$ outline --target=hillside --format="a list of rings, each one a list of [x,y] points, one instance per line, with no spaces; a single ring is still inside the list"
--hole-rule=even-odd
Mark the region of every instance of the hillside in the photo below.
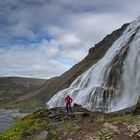
[[[139,73],[140,65],[140,38],[139,40],[140,32],[140,17],[130,23],[119,38],[115,40],[111,46],[106,52],[101,59],[94,64],[87,70],[79,76],[71,83],[69,87],[64,89],[60,91],[51,98],[47,103],[48,106],[52,108],[55,107],[65,107],[65,102],[64,100],[67,94],[73,99],[73,103],[78,104],[87,109],[91,111],[110,112],[119,111],[128,108],[134,109],[133,108],[137,104],[140,94],[139,89],[140,91],[140,71]],[[98,45],[97,49],[100,48]]]
[[[125,29],[129,24],[124,24],[121,28],[117,30],[112,32],[112,33],[108,35],[100,42],[90,49],[88,54],[82,61],[75,65],[69,70],[60,76],[59,77],[55,77],[45,81],[44,87],[38,94],[34,97],[42,100],[47,101],[55,94],[59,91],[66,88],[81,74],[88,69],[94,64],[100,60],[105,54],[107,51],[111,46],[114,42],[116,40],[120,37]]]
[[[27,106],[29,102],[33,104],[35,107],[39,102],[40,101],[33,100],[29,100],[36,94],[37,94],[42,87],[45,81],[44,79],[25,78],[17,77],[3,77],[1,78],[0,79],[0,108],[23,108]]]

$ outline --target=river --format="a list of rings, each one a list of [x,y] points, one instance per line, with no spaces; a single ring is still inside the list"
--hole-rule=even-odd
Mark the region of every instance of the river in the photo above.
[[[15,122],[14,118],[17,118],[15,117],[20,118],[21,118],[29,114],[27,113],[21,113],[20,114],[19,109],[0,109],[0,131],[4,130],[8,128],[14,124]]]

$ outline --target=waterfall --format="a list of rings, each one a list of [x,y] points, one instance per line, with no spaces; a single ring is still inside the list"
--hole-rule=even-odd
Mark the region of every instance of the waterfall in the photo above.
[[[61,107],[65,106],[64,97],[65,99],[66,95],[70,95],[71,96],[73,100],[73,104],[76,103],[81,105],[89,110],[94,111],[104,111],[108,112],[120,110],[134,105],[136,104],[139,95],[140,81],[140,72],[138,71],[140,67],[140,36],[139,30],[140,24],[140,18],[138,18],[138,19],[134,21],[128,26],[120,37],[121,38],[117,39],[106,53],[102,59],[101,59],[89,69],[81,75],[71,84],[69,88],[60,91],[50,99],[47,103],[47,104],[50,108],[55,107]],[[126,51],[123,52],[123,51],[125,47],[128,52],[126,57],[124,61],[123,59],[123,64],[121,68],[123,72],[119,77],[121,77],[119,82],[116,79],[116,83],[115,86],[117,86],[117,89],[112,86],[111,87],[110,83],[108,88],[108,81],[114,64],[113,63],[115,59],[119,54],[123,53],[123,56]]]
[[[121,97],[118,101],[118,103],[114,107],[112,111],[121,110],[121,109],[130,107],[136,105],[139,97],[140,95],[140,62],[140,32],[138,32],[135,37],[131,45],[129,52],[125,61],[124,64],[122,78],[122,92]]]

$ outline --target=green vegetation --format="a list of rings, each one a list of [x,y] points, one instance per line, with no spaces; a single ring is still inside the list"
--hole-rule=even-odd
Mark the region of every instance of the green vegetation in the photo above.
[[[127,113],[129,114],[119,115],[120,114],[116,115],[99,115],[94,118],[95,121],[100,123],[109,122],[131,122],[129,123],[134,122],[139,119],[137,116],[132,113]]]
[[[97,122],[101,123],[106,121],[105,116],[106,115],[98,115],[100,116],[96,116],[96,118],[94,118],[96,122]]]
[[[119,122],[132,122],[136,120],[137,118],[137,116],[136,116],[131,113],[127,114],[119,116],[115,116],[109,119],[111,120],[108,121]]]
[[[115,66],[113,65],[111,70],[110,71],[108,79],[108,85],[118,86],[117,85],[118,79],[119,77],[119,73],[118,75],[119,70],[118,70],[117,66]]]
[[[57,140],[58,136],[58,135],[52,123],[50,123],[48,124],[49,132],[49,133],[47,137],[48,140]]]
[[[105,130],[99,130],[96,132],[96,136],[101,139],[113,134],[113,132],[110,132],[112,131],[105,129],[107,130],[103,129]]]
[[[34,99],[33,97],[36,93],[36,91],[26,91],[24,94],[24,90],[23,92],[21,88],[21,91],[20,91],[16,93],[15,94],[13,90],[12,92],[11,90],[11,94],[7,92],[10,92],[10,91],[5,92],[5,98],[4,95],[1,94],[3,94],[0,90],[0,108],[9,108],[7,109],[19,108],[20,110],[20,112],[32,112],[37,110],[43,107],[44,107],[44,105],[43,101],[42,101],[38,99]]]
[[[68,121],[67,123],[66,121],[66,127],[68,131],[78,131],[80,128],[75,125],[72,121]]]

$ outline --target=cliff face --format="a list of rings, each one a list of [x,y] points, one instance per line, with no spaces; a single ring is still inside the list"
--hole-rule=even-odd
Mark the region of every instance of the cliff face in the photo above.
[[[88,69],[99,60],[104,56],[107,51],[117,39],[121,36],[123,32],[129,24],[124,24],[121,28],[115,31],[108,35],[100,42],[90,49],[88,54],[82,61],[75,65],[69,70],[60,76],[59,77],[55,77],[50,79],[45,82],[44,87],[35,97],[36,98],[47,101],[55,94],[59,91],[66,88],[81,74]]]

